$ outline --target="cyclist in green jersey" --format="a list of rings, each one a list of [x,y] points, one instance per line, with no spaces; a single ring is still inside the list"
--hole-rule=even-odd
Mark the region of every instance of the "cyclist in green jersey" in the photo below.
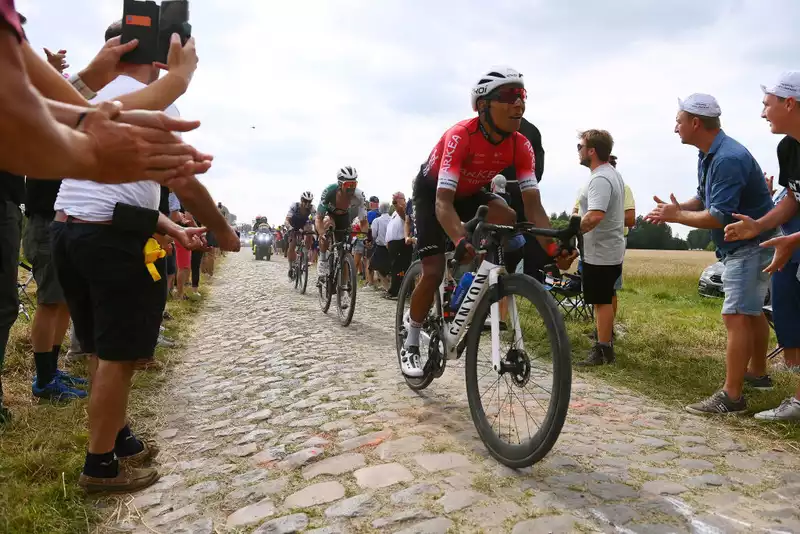
[[[357,188],[358,182],[357,170],[349,165],[340,169],[337,175],[337,183],[330,185],[323,190],[315,219],[315,228],[319,238],[319,246],[320,252],[318,272],[320,278],[328,275],[327,255],[330,243],[327,242],[326,235],[327,230],[332,227],[337,231],[336,238],[338,240],[347,235],[339,232],[350,232],[350,221],[357,217],[360,222],[362,232],[366,233],[368,230],[367,215],[365,207],[365,197],[362,191]]]

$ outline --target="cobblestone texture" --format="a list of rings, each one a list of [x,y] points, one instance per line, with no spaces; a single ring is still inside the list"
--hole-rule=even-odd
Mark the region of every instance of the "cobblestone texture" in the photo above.
[[[259,263],[245,252],[230,255],[218,270],[209,297],[169,388],[163,428],[157,430],[162,476],[160,483],[137,494],[107,526],[143,534],[179,532],[456,532],[460,533],[587,532],[800,532],[800,462],[794,453],[764,449],[709,421],[668,408],[576,372],[569,417],[556,447],[546,459],[532,468],[514,471],[490,459],[470,419],[465,393],[463,363],[456,362],[421,395],[408,390],[400,376],[393,347],[394,304],[368,289],[360,291],[354,320],[349,328],[339,327],[334,304],[327,317],[320,312],[312,281],[307,296],[296,294],[287,282],[283,257]]]

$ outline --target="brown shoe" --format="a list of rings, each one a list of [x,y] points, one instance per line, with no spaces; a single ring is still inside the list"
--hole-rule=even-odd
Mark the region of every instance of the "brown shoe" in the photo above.
[[[141,490],[152,485],[160,479],[160,474],[156,469],[148,468],[134,468],[124,464],[120,463],[119,474],[113,478],[104,478],[90,477],[82,473],[79,478],[78,483],[87,493],[129,493]]]
[[[125,464],[131,467],[139,467],[143,465],[148,461],[156,457],[160,450],[154,442],[146,440],[141,440],[143,446],[143,450],[133,455],[123,457],[117,456],[120,464]]]

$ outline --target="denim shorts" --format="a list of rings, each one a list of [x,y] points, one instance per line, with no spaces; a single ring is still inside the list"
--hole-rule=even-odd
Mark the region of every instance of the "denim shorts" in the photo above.
[[[361,254],[363,255],[365,251],[365,247],[364,240],[359,238],[360,239],[355,240],[353,246],[353,253],[356,254]]]
[[[784,348],[800,348],[800,305],[800,281],[797,277],[799,264],[790,260],[782,270],[775,272],[772,277],[771,303],[773,310],[773,319],[778,343]]]
[[[748,244],[726,255],[722,260],[725,267],[722,277],[723,289],[725,297],[722,309],[722,315],[737,314],[757,316],[761,314],[769,284],[770,274],[762,272],[772,260],[774,250]]]

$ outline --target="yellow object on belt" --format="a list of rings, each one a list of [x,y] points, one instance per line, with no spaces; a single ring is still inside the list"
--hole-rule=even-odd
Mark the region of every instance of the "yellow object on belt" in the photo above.
[[[154,262],[166,256],[166,252],[154,238],[149,238],[145,245],[144,250],[145,265],[154,281],[158,281],[162,278],[154,264]]]

